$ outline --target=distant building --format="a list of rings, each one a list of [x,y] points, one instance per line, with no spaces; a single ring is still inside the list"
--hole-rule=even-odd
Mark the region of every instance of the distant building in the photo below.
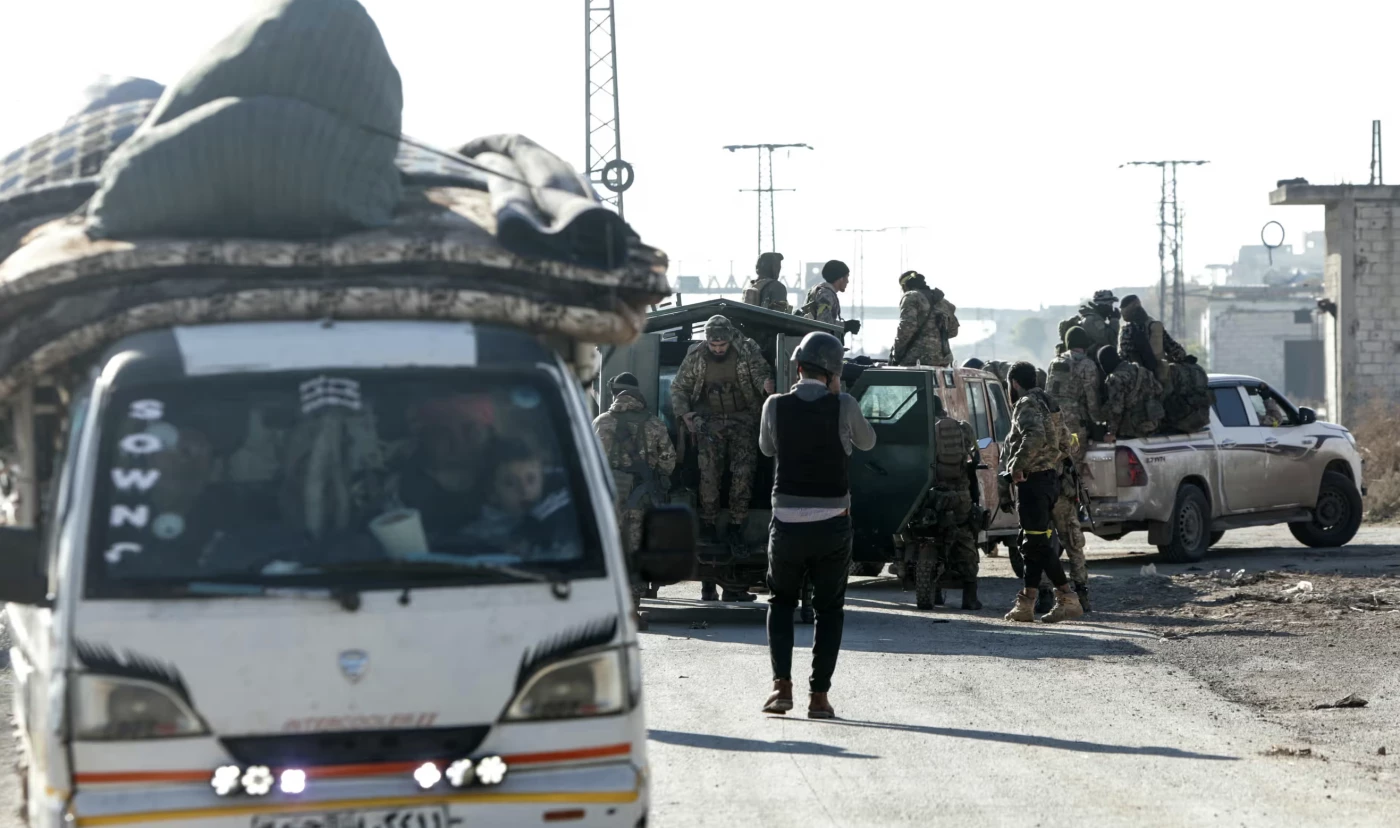
[[[1304,180],[1283,181],[1269,197],[1273,205],[1319,205],[1325,207],[1325,262],[1317,315],[1322,323],[1324,387],[1329,417],[1339,423],[1354,425],[1359,408],[1374,400],[1392,405],[1400,400],[1400,222],[1400,187],[1380,185],[1310,185]]]
[[[1316,406],[1325,402],[1323,323],[1317,309],[1317,300],[1321,293],[1320,284],[1278,286],[1260,285],[1218,286],[1210,289],[1201,319],[1202,343],[1209,354],[1211,372],[1254,375],[1277,388],[1293,401]]]
[[[1240,248],[1236,261],[1228,270],[1225,282],[1229,286],[1252,285],[1285,285],[1306,282],[1321,283],[1325,266],[1326,234],[1323,230],[1305,233],[1301,247],[1285,246],[1271,249],[1263,245],[1247,245]]]

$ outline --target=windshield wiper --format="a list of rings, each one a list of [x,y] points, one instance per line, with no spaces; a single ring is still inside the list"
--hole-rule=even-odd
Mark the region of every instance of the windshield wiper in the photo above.
[[[515,581],[549,584],[554,597],[560,600],[567,600],[571,593],[571,585],[568,579],[557,573],[540,573],[504,564],[475,561],[454,556],[429,554],[424,556],[335,563],[323,563],[306,569],[310,571],[337,572],[367,572],[379,570],[459,573],[464,572],[488,573],[505,576]],[[405,600],[409,592],[405,589]]]

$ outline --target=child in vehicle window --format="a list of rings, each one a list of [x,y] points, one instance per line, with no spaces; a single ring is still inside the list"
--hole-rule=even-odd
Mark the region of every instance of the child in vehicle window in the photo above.
[[[485,501],[479,518],[461,533],[479,552],[503,554],[525,561],[570,559],[580,556],[576,518],[567,486],[547,469],[541,452],[528,441],[518,438],[500,438],[489,449],[480,490],[485,493]]]

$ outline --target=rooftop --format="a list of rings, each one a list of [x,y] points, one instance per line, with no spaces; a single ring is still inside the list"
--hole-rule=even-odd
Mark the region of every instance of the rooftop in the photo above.
[[[1336,203],[1348,199],[1360,201],[1400,201],[1400,186],[1382,185],[1316,185],[1303,183],[1283,183],[1270,194],[1270,205],[1323,205]]]

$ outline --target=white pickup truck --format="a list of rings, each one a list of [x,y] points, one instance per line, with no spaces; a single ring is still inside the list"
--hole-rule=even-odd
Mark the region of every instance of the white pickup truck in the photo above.
[[[1231,528],[1286,523],[1298,541],[1312,547],[1339,547],[1353,539],[1362,518],[1363,463],[1351,433],[1342,426],[1318,421],[1311,408],[1298,408],[1257,378],[1233,375],[1210,375],[1210,385],[1216,397],[1207,431],[1093,444],[1087,454],[1089,473],[1084,483],[1090,497],[1089,524],[1084,528],[1105,539],[1116,539],[1135,531],[1148,530],[1150,540],[1169,561],[1196,561]]]

